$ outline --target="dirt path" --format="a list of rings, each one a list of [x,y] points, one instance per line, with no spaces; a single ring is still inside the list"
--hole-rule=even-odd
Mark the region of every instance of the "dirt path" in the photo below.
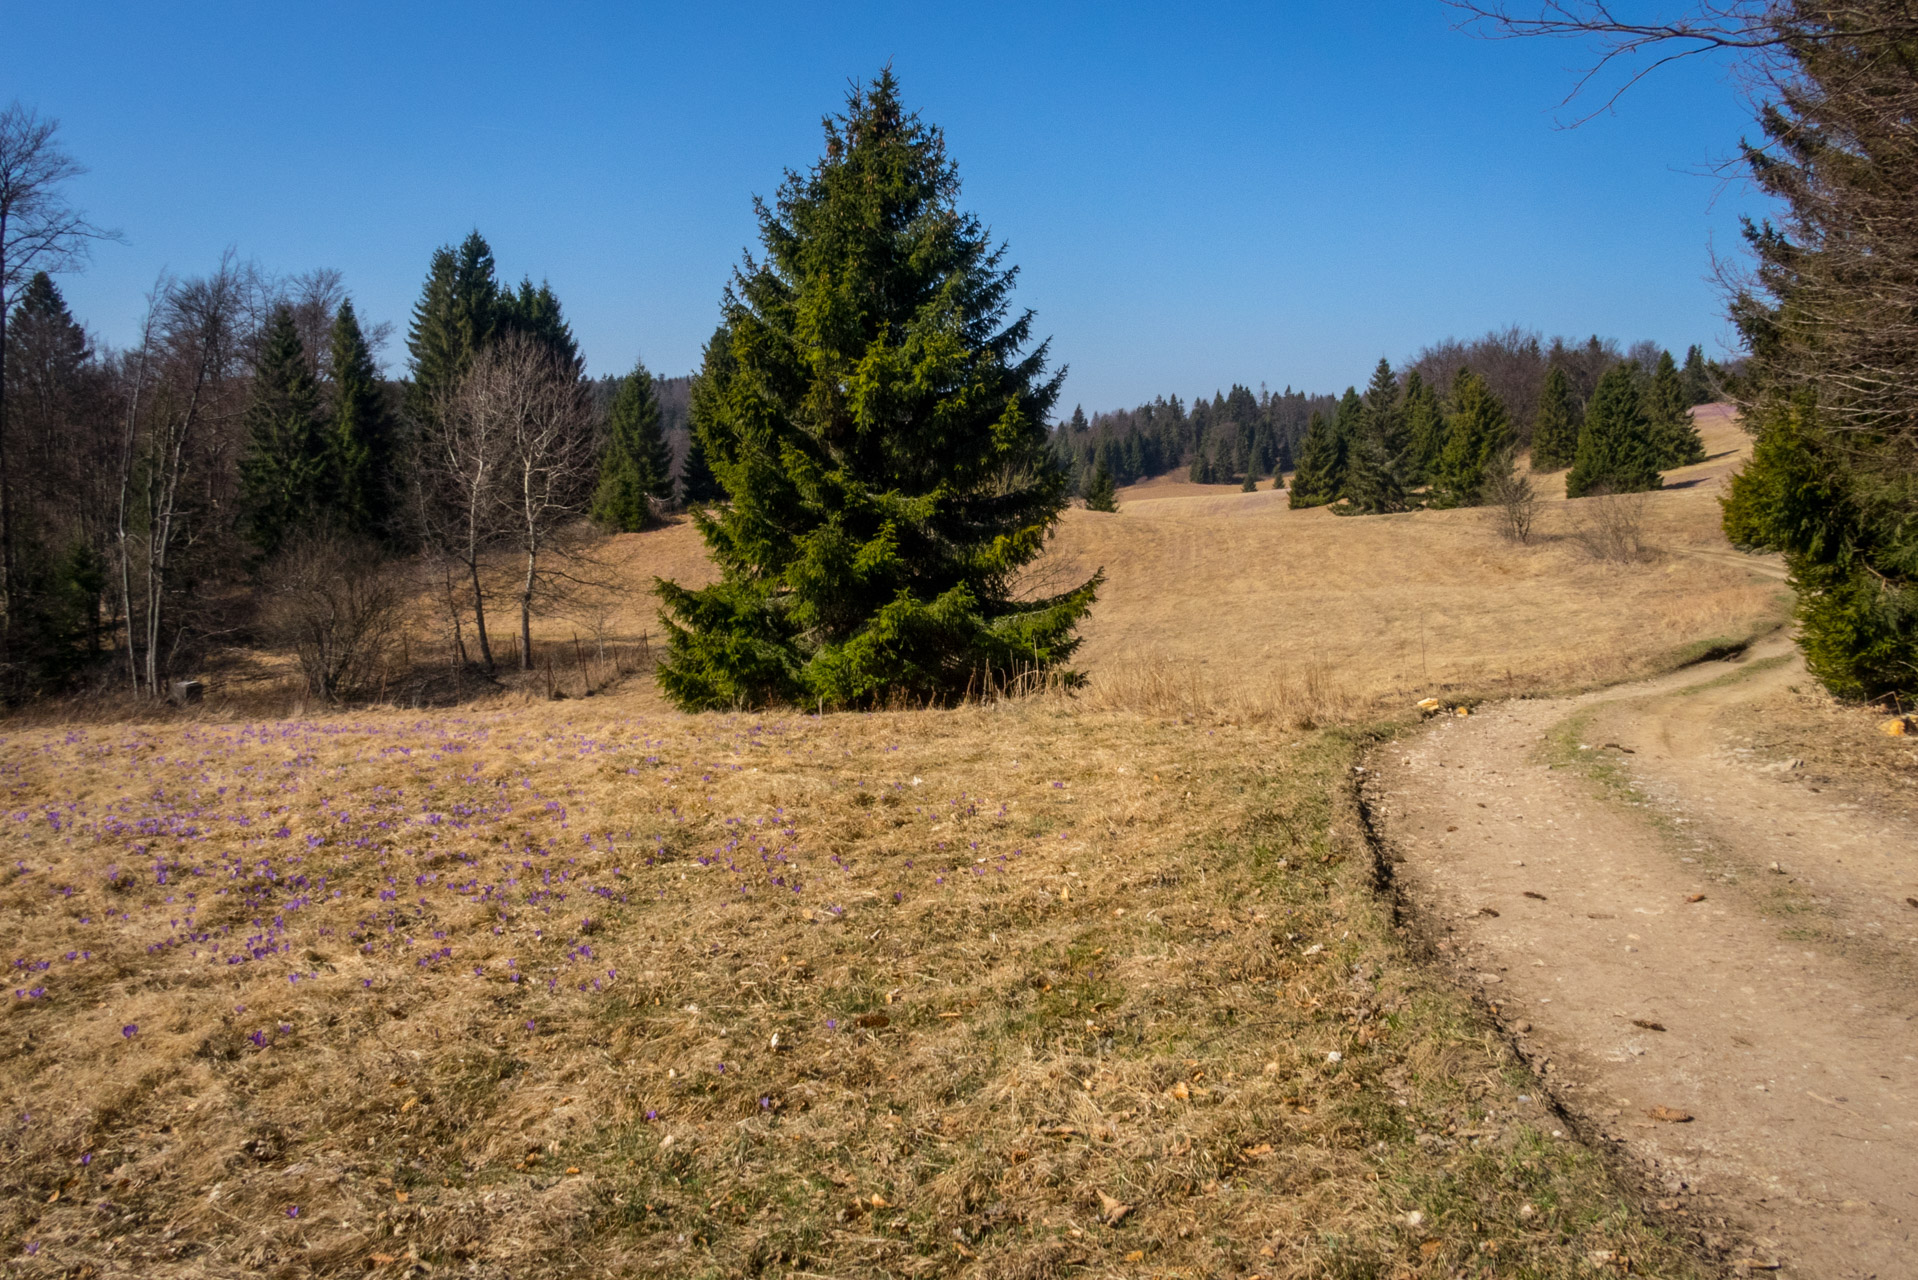
[[[1808,677],[1782,636],[1738,658],[1579,698],[1504,703],[1467,718],[1446,717],[1376,756],[1366,790],[1405,889],[1466,981],[1477,983],[1587,1133],[1622,1145],[1667,1193],[1661,1205],[1724,1257],[1781,1264],[1781,1274],[1831,1279],[1918,1276],[1918,909],[1918,841],[1909,818],[1858,795],[1794,780],[1792,763],[1737,748],[1736,730],[1763,702]]]

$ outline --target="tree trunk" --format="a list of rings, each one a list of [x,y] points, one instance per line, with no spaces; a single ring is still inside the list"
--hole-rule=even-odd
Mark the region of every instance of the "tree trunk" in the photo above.
[[[537,550],[529,545],[526,555],[526,570],[520,597],[520,629],[521,671],[531,671],[530,606],[536,580]]]
[[[484,669],[490,674],[496,670],[486,628],[481,580],[476,557],[468,560],[473,594],[473,604],[475,615],[475,629]]]

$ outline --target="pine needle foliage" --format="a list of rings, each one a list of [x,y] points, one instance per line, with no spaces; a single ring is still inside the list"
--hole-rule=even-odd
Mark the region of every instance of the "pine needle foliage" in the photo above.
[[[1101,462],[1096,465],[1088,481],[1084,497],[1085,505],[1088,510],[1109,513],[1117,512],[1116,487],[1111,471]]]
[[[1705,452],[1702,440],[1689,414],[1690,405],[1682,375],[1670,352],[1661,353],[1652,376],[1647,397],[1647,411],[1655,453],[1661,470],[1681,467],[1704,461]]]
[[[1349,454],[1349,467],[1343,495],[1352,513],[1379,514],[1403,511],[1408,508],[1406,472],[1411,443],[1398,380],[1387,359],[1381,358],[1361,402]]]
[[[1447,423],[1447,433],[1434,486],[1436,505],[1454,507],[1479,505],[1484,499],[1483,489],[1501,460],[1508,460],[1513,444],[1513,433],[1507,410],[1482,377],[1468,368],[1459,369],[1451,392],[1452,410]]]
[[[424,430],[430,431],[445,400],[450,396],[478,352],[492,341],[500,329],[502,300],[490,247],[476,229],[456,248],[444,245],[431,256],[428,278],[416,307],[408,336],[411,380],[407,390],[406,409],[410,418]]]
[[[399,433],[370,350],[350,300],[342,301],[330,334],[331,364],[334,380],[333,406],[325,442],[331,491],[330,504],[343,531],[359,538],[388,541],[394,536],[400,486]]]
[[[605,528],[621,532],[636,532],[656,524],[656,504],[672,500],[671,449],[665,437],[652,377],[642,363],[638,363],[621,382],[609,411],[605,446],[600,460],[597,486],[591,507],[591,517]]]
[[[1428,484],[1435,479],[1445,440],[1446,426],[1444,414],[1436,392],[1425,383],[1416,369],[1407,374],[1403,410],[1410,444],[1405,470],[1406,483],[1414,486]]]
[[[1637,492],[1662,488],[1657,447],[1633,368],[1628,364],[1616,364],[1601,377],[1588,404],[1574,464],[1567,478],[1567,497],[1574,498],[1603,493]]]
[[[246,442],[240,464],[240,504],[245,535],[262,557],[272,557],[294,531],[317,518],[328,462],[320,418],[320,399],[291,310],[282,305],[273,311],[266,329],[245,414]]]
[[[1565,469],[1575,461],[1580,423],[1570,378],[1562,367],[1555,365],[1547,373],[1541,392],[1535,417],[1531,451],[1531,470],[1540,473]]]
[[[1310,418],[1302,444],[1298,464],[1291,480],[1288,502],[1290,510],[1326,505],[1336,497],[1336,485],[1342,481],[1344,462],[1332,424],[1321,414],[1314,412]]]
[[[950,702],[1021,671],[1059,669],[1069,658],[1100,578],[1043,600],[1015,596],[1018,572],[1038,554],[1067,500],[1045,429],[1062,377],[1046,372],[1047,343],[1032,344],[1032,314],[1010,310],[1016,272],[976,218],[957,209],[958,179],[940,131],[904,109],[891,70],[850,93],[844,114],[825,121],[825,156],[807,172],[789,172],[774,204],[757,204],[764,257],[746,259],[722,301],[723,331],[709,347],[697,400],[698,430],[727,502],[694,516],[722,578],[703,590],[659,582],[670,651],[658,674],[664,692],[685,710],[788,703],[836,707]]]

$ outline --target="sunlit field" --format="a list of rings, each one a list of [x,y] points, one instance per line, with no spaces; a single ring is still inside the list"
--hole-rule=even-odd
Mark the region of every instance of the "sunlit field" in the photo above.
[[[948,711],[825,716],[672,714],[643,675],[592,660],[597,644],[656,645],[640,583],[702,568],[687,526],[612,540],[603,555],[636,590],[592,640],[571,640],[579,621],[549,617],[540,642],[581,658],[554,678],[452,708],[315,711],[270,683],[137,722],[36,712],[0,739],[8,840],[0,909],[11,977],[0,1048],[7,1121],[0,1245],[12,1273],[634,1275],[1583,1275],[1602,1253],[1669,1276],[1690,1266],[1548,1109],[1483,1016],[1420,966],[1416,942],[1396,926],[1348,797],[1357,752],[1424,689],[1493,693],[1653,666],[1776,617],[1776,586],[1710,543],[1711,492],[1704,483],[1653,499],[1654,558],[1638,566],[1596,565],[1565,541],[1513,548],[1471,511],[1368,520],[1282,511],[1267,494],[1127,500],[1117,517],[1072,512],[1053,553],[1072,571],[1103,563],[1111,579],[1082,654],[1087,688]],[[1423,618],[1422,659],[1400,634]]]

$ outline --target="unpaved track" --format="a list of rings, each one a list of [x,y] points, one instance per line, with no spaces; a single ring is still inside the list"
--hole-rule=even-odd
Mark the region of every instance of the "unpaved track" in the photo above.
[[[1575,698],[1501,703],[1468,718],[1447,717],[1374,755],[1365,790],[1402,887],[1462,979],[1478,986],[1588,1135],[1621,1144],[1665,1193],[1660,1205],[1722,1257],[1780,1263],[1784,1276],[1918,1277],[1918,909],[1918,831],[1841,793],[1793,784],[1783,763],[1734,754],[1725,736],[1761,700],[1807,677],[1789,643],[1778,636],[1734,661],[1703,664],[1661,679]],[[1654,1107],[1692,1115],[1688,1123],[1653,1118]],[[1573,733],[1554,758],[1548,738]]]

